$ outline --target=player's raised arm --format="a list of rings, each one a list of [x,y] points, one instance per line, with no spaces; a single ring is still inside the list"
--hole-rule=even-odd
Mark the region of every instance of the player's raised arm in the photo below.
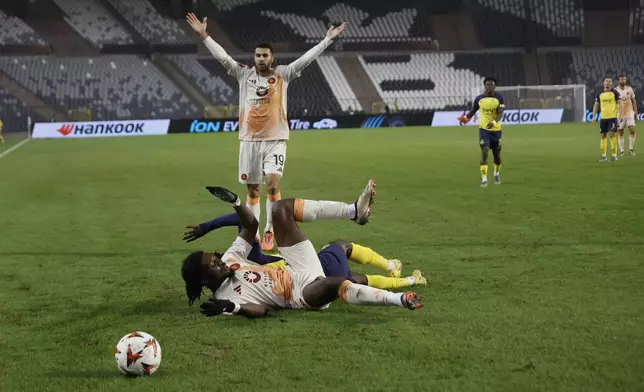
[[[463,115],[458,118],[460,126],[461,125],[463,125],[469,123],[469,122],[479,109],[479,97],[477,97],[474,101],[472,108],[468,113]]]
[[[197,17],[192,13],[188,13],[186,17],[187,22],[200,37],[211,54],[227,69],[228,73],[236,77],[239,77],[239,71],[242,67],[216,42],[207,32],[207,17],[203,17],[203,21],[199,21]]]
[[[336,39],[346,27],[346,22],[344,22],[337,27],[331,26],[329,29],[325,38],[319,43],[307,51],[307,52],[287,66],[287,71],[285,76],[288,80],[291,75],[297,75],[312,62],[324,52],[324,50],[330,46],[334,39]]]

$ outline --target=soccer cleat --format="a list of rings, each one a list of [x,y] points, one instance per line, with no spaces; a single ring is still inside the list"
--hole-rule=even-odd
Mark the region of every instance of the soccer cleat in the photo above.
[[[618,157],[616,156],[612,156],[611,159],[611,161],[617,161],[618,159]]]
[[[622,158],[624,155],[624,150],[621,150],[619,154]]]
[[[367,184],[363,191],[356,202],[354,203],[356,208],[356,216],[354,220],[357,224],[361,225],[365,225],[368,221],[371,211],[370,206],[372,205],[376,192],[375,190],[376,186],[375,182],[371,179],[370,179]]]
[[[225,188],[218,186],[207,186],[206,189],[213,195],[223,201],[232,204],[238,205],[239,199],[237,195],[233,192]]]
[[[485,188],[488,186],[488,182],[486,178],[484,181],[483,179],[480,185],[480,187]]]
[[[422,308],[422,298],[416,294],[412,292],[407,292],[403,294],[402,295],[402,302],[404,306],[405,307],[410,310],[414,310]]]
[[[264,234],[262,245],[261,247],[262,251],[271,251],[274,247],[274,236],[272,232],[268,231],[267,230]]]
[[[501,184],[500,174],[495,174],[494,177],[494,183],[497,185]]]
[[[630,149],[629,151],[629,155],[634,156],[636,155],[634,149]]]
[[[600,162],[607,162],[608,160],[606,156],[602,156],[599,161]]]
[[[402,272],[402,262],[396,259],[387,260],[395,265],[394,269],[388,272],[389,277],[399,278],[401,276]]]
[[[413,285],[427,285],[427,279],[425,278],[420,270],[414,270],[412,274],[412,277],[415,278],[415,284]]]

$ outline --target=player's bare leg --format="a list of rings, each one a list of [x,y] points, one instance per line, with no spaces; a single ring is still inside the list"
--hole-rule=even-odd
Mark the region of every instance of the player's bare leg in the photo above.
[[[630,125],[629,128],[629,154],[633,156],[635,155],[635,151],[634,149],[635,145],[636,135],[635,125]]]
[[[622,128],[623,129],[618,129],[618,141],[619,151],[619,155],[622,156],[624,155],[624,129]]]
[[[272,212],[273,204],[281,199],[280,186],[281,176],[277,174],[267,174],[265,177],[265,182],[267,186],[267,194],[266,207],[267,215],[266,226],[264,232],[262,244],[262,251],[271,251],[274,247],[274,241]]]
[[[492,148],[494,164],[495,169],[494,170],[494,183],[498,185],[499,184],[501,184],[500,173],[501,161],[502,163],[501,152],[502,147],[503,146],[499,145],[493,148]]]
[[[260,196],[261,188],[261,184],[247,184],[247,200],[246,204],[258,221],[260,220],[261,211]],[[256,236],[259,243],[259,229]]]
[[[488,183],[487,176],[488,166],[487,162],[488,162],[489,147],[485,146],[481,146],[481,158],[480,162],[481,180],[481,187],[487,187]]]

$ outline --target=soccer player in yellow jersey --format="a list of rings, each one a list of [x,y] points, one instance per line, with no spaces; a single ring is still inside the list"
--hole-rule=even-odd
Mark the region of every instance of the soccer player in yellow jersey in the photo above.
[[[481,187],[487,187],[488,183],[487,175],[488,169],[488,153],[491,148],[494,160],[494,178],[495,184],[501,184],[500,178],[502,137],[501,122],[505,106],[503,97],[494,91],[497,84],[496,78],[490,77],[485,77],[484,82],[485,92],[475,98],[471,111],[465,115],[459,118],[460,125],[464,125],[470,121],[477,111],[480,111],[479,142],[481,150],[480,170],[482,179],[481,182]]]
[[[606,151],[607,149],[607,134],[610,138],[612,154],[611,161],[617,161],[617,142],[616,133],[618,126],[618,107],[620,99],[620,95],[613,87],[612,78],[606,77],[603,82],[604,86],[603,91],[597,94],[593,110],[592,122],[596,123],[596,115],[599,111],[601,116],[600,125],[601,141],[600,139],[601,157],[600,162],[607,161]]]
[[[620,150],[620,156],[624,156],[624,130],[627,126],[630,134],[629,137],[629,155],[635,155],[634,147],[636,138],[635,127],[635,123],[638,113],[637,105],[635,97],[635,93],[631,86],[627,86],[627,80],[624,75],[620,75],[619,78],[617,90],[620,96],[619,112],[618,117],[618,142]]]

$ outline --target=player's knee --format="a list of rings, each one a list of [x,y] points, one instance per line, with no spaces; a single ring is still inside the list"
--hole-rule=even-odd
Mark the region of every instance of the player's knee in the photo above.
[[[271,213],[272,213],[273,222],[290,220],[294,219],[294,199],[284,199],[273,203],[272,209]]]
[[[260,196],[260,189],[261,185],[259,184],[249,184],[248,183],[247,188],[248,197],[253,198],[259,198]]]
[[[341,248],[342,248],[345,253],[347,256],[347,257],[351,255],[352,247],[352,243],[349,242],[344,240],[339,239],[332,242],[331,244],[336,244]]]

